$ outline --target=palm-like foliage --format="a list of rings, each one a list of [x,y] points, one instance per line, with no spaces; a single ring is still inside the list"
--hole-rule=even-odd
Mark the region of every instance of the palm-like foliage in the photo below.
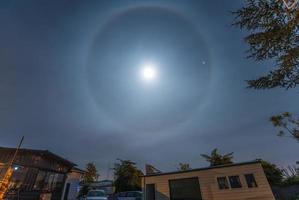
[[[179,167],[177,169],[180,171],[184,171],[191,170],[191,168],[189,164],[190,163],[179,163]]]
[[[206,159],[206,161],[210,163],[210,166],[215,166],[220,165],[229,164],[233,163],[232,158],[233,160],[233,152],[223,155],[222,155],[218,153],[218,149],[216,147],[211,153],[211,155],[201,154],[202,157]]]

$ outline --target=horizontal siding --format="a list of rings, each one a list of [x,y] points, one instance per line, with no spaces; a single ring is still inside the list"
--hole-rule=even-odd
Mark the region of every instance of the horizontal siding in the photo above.
[[[155,176],[151,176],[143,178],[143,182],[145,179],[145,184],[156,184],[156,200],[163,200],[169,198],[169,189],[168,180],[175,179],[185,178],[198,177],[199,180],[201,193],[204,200],[244,200],[255,199],[274,200],[274,198],[271,190],[260,163],[251,164],[235,166],[220,168],[216,168],[198,171],[193,171],[184,173],[170,174],[161,175]],[[224,176],[232,176],[235,175],[239,175],[242,186],[242,188],[221,190],[218,189],[217,177]],[[248,188],[246,182],[244,175],[250,173],[254,174],[258,187],[256,188]]]

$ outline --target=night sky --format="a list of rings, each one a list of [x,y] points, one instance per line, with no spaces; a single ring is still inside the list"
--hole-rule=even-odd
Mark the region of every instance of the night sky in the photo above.
[[[145,163],[149,163],[164,171],[174,170],[179,162],[189,162],[193,168],[208,165],[199,154],[206,153],[217,147],[222,153],[235,152],[235,161],[239,162],[262,158],[282,166],[295,163],[298,159],[299,143],[290,138],[281,138],[276,136],[277,130],[268,122],[269,116],[285,111],[299,113],[298,89],[278,89],[259,91],[246,88],[246,80],[254,78],[265,73],[274,66],[271,62],[258,63],[247,59],[245,51],[248,47],[243,40],[246,33],[231,26],[233,17],[229,12],[241,7],[241,1],[177,1],[171,0],[157,1],[127,0],[114,1],[0,1],[0,146],[15,146],[23,134],[25,137],[24,148],[47,149],[72,161],[83,167],[90,161],[95,161],[103,178],[112,178],[112,173],[108,171],[117,158],[130,159],[136,162],[142,169]],[[156,76],[151,80],[142,79],[141,70],[150,63],[156,71]]]

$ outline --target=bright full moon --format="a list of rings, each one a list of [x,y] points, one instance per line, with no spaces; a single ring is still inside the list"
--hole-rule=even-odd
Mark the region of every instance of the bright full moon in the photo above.
[[[154,65],[150,64],[147,64],[143,66],[141,72],[142,78],[147,81],[150,81],[156,78],[157,73]]]

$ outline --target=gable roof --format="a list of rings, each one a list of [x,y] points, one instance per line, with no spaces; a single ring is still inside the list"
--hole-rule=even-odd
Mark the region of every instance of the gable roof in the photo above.
[[[40,150],[32,149],[20,148],[19,151],[19,153],[29,153],[42,156],[48,156],[68,166],[72,167],[76,166],[76,164],[48,150]],[[4,147],[0,147],[0,152],[2,151],[6,151],[13,152],[17,149],[16,148]]]
[[[87,172],[86,171],[81,169],[77,167],[73,167],[71,170],[71,172],[75,172],[83,174]]]

